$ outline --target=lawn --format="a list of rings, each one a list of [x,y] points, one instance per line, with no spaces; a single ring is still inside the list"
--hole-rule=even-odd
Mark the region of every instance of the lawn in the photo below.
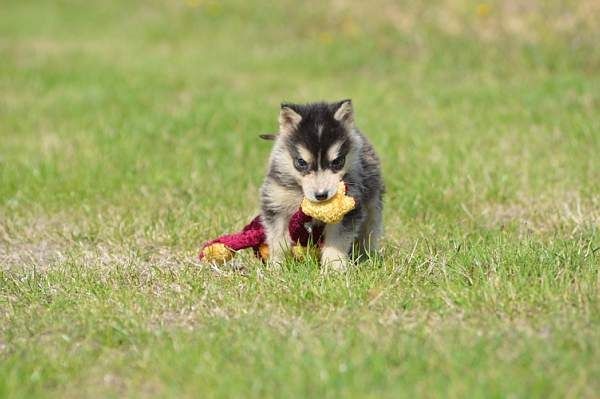
[[[255,2],[238,0],[88,1],[4,0],[0,9],[0,397],[246,397],[457,397],[600,397],[600,7],[597,1],[390,1],[365,2],[344,0]],[[344,274],[324,274],[314,262],[290,262],[275,271],[243,253],[234,265],[208,267],[195,259],[202,241],[240,228],[257,213],[259,190],[271,144],[256,137],[275,130],[280,101],[336,100],[352,97],[358,125],[370,138],[382,158],[386,187],[383,256],[359,264]]]

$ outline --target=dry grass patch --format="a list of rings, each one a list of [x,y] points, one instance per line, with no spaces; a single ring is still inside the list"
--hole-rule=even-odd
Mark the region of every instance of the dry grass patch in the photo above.
[[[600,227],[600,197],[585,198],[575,191],[567,194],[559,194],[554,196],[543,194],[537,197],[519,195],[516,201],[506,203],[486,204],[476,211],[476,215],[481,218],[486,226],[493,229],[511,226],[516,226],[521,233],[545,234],[555,232],[565,232],[573,234],[589,229],[594,229]]]

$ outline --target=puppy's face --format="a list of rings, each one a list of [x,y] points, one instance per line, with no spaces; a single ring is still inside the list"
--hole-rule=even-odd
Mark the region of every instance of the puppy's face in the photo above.
[[[355,133],[354,128],[352,105],[350,99],[330,104],[322,103],[302,105],[288,104],[283,104],[281,110],[279,118],[280,130],[272,157],[272,171],[275,167],[278,173],[293,181],[302,188],[304,196],[313,201],[325,201],[335,195],[339,182],[356,161],[357,150],[360,145],[360,137]]]

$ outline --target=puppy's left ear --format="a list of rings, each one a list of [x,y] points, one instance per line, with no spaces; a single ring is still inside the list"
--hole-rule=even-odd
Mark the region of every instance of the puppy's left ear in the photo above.
[[[334,118],[348,128],[354,128],[354,113],[352,103],[350,99],[347,99],[335,104],[335,109]]]

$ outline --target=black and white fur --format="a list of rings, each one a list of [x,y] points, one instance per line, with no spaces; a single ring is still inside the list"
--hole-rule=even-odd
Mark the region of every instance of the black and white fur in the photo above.
[[[304,195],[312,201],[324,201],[334,196],[340,179],[346,183],[348,194],[357,200],[357,207],[346,215],[340,223],[325,226],[325,238],[321,253],[321,264],[336,270],[345,270],[353,247],[362,253],[377,250],[382,230],[382,197],[384,189],[380,171],[380,162],[372,146],[354,124],[354,114],[351,100],[344,100],[336,103],[282,104],[279,116],[279,134],[262,137],[275,140],[269,162],[268,173],[261,188],[261,214],[266,230],[267,240],[273,262],[280,262],[286,249],[291,245],[288,229],[288,224],[292,214],[296,212]]]

